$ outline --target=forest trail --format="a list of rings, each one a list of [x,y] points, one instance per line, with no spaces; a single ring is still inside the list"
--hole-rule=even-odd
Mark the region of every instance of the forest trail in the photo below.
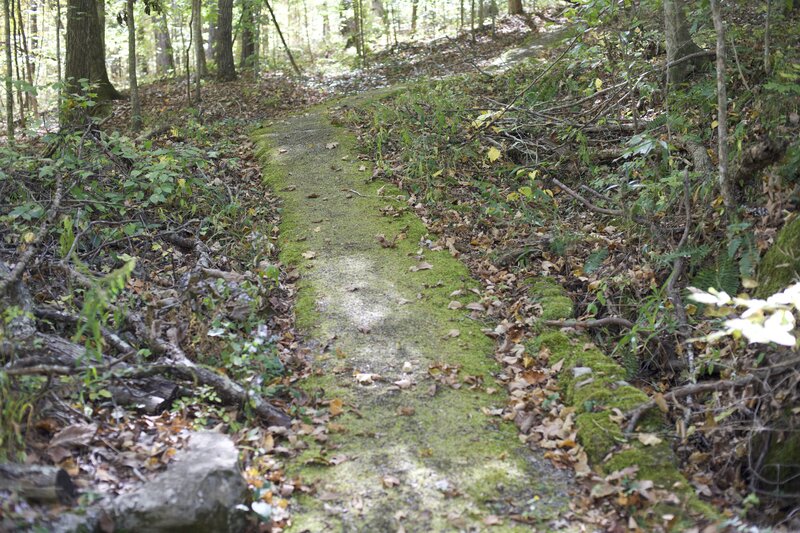
[[[299,497],[292,511],[294,531],[419,531],[482,530],[491,524],[496,531],[530,530],[530,522],[545,526],[566,511],[571,485],[570,477],[519,440],[515,426],[496,415],[507,402],[506,389],[493,378],[501,369],[492,358],[493,342],[480,330],[493,326],[469,318],[467,307],[478,298],[469,290],[476,285],[463,264],[426,240],[427,230],[392,185],[370,181],[372,164],[357,160],[353,135],[331,123],[325,107],[318,107],[307,113],[282,120],[256,133],[265,175],[284,202],[282,229],[282,261],[299,266],[301,276],[297,306],[298,324],[314,347],[313,376],[300,385],[310,394],[322,394],[329,402],[329,437],[320,443],[309,438],[309,449],[289,463],[287,474],[317,488],[315,495]]]

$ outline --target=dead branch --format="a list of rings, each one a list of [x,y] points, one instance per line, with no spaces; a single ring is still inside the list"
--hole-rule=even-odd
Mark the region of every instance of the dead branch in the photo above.
[[[554,327],[592,328],[598,328],[610,326],[619,326],[630,329],[634,328],[636,324],[624,318],[614,316],[593,320],[545,320],[540,322],[546,325]]]
[[[72,326],[85,322],[85,318],[62,311],[45,307],[36,307],[33,312],[37,318],[57,322],[66,323]],[[101,326],[100,331],[106,341],[123,355],[135,352],[134,348],[127,342],[114,332],[105,327]]]
[[[674,67],[687,61],[692,61],[699,58],[706,59],[704,58],[712,59],[716,57],[716,50],[704,50],[702,51],[687,55],[673,61],[669,62],[664,65],[663,70],[668,70]]]
[[[706,382],[687,385],[673,390],[663,396],[665,401],[675,401],[681,398],[711,392],[717,392],[734,388],[740,388],[748,385],[754,382],[757,378],[753,375],[749,375],[735,380],[723,380],[711,382]],[[648,411],[657,405],[656,400],[650,400],[634,409],[625,416],[630,418],[625,428],[625,434],[629,434],[634,431],[636,425],[642,416]]]
[[[25,252],[21,255],[9,276],[0,280],[0,296],[4,295],[11,285],[17,283],[33,257],[37,249],[39,244],[46,234],[59,209],[63,193],[63,176],[59,174],[56,179],[56,188],[51,205],[46,215],[40,224],[39,230]]]
[[[592,211],[612,216],[625,216],[625,212],[623,210],[602,208],[593,204],[587,199],[561,182],[561,181],[556,178],[551,177],[550,179],[560,188],[570,196],[579,201]]]

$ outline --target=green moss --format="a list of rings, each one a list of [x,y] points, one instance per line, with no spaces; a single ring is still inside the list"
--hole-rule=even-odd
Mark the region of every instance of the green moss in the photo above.
[[[346,431],[330,433],[324,447],[328,454],[349,458],[333,468],[314,464],[322,449],[309,437],[309,449],[287,465],[287,474],[316,482],[326,490],[349,495],[337,504],[346,507],[352,495],[381,489],[383,475],[398,475],[402,484],[364,502],[378,507],[365,508],[352,530],[392,530],[391,515],[411,502],[421,508],[454,510],[478,521],[502,499],[498,486],[517,500],[526,501],[536,493],[560,509],[566,501],[544,482],[535,488],[530,481],[537,474],[526,459],[513,424],[485,413],[504,405],[506,398],[463,386],[457,390],[438,383],[435,395],[428,394],[433,381],[427,374],[430,364],[443,363],[459,367],[459,381],[472,375],[487,387],[501,388],[492,377],[501,370],[493,358],[494,344],[480,329],[489,326],[471,318],[469,310],[448,308],[454,299],[465,306],[478,298],[470,289],[479,287],[465,266],[445,251],[433,251],[427,246],[428,230],[408,208],[402,192],[390,184],[369,181],[371,170],[360,170],[362,162],[348,158],[355,138],[309,115],[255,134],[265,178],[283,200],[280,245],[282,262],[296,266],[301,274],[296,305],[296,322],[306,336],[329,348],[315,355],[312,375],[298,384],[311,395],[345,400],[345,413],[333,420]],[[338,530],[318,499],[301,499],[296,524],[325,523],[321,530]],[[413,361],[415,386],[407,390],[388,390],[389,381],[397,379],[404,360]],[[446,500],[430,480],[445,476],[465,496]],[[353,376],[362,371],[385,376],[372,385],[358,385]],[[448,524],[426,524],[404,521],[406,529],[448,530]],[[381,233],[389,240],[402,233],[395,247],[383,248],[375,237]],[[378,316],[367,333],[357,324],[373,311]],[[424,261],[431,269],[414,270]],[[456,338],[447,335],[454,328],[460,332]],[[401,409],[413,414],[401,417]],[[440,519],[447,513],[432,513]],[[326,149],[333,141],[338,147]]]
[[[686,507],[665,506],[663,511],[677,514],[680,524],[689,525],[692,521],[688,512],[699,513],[707,517],[715,516],[713,509],[699,501],[678,469],[673,451],[665,440],[654,446],[645,446],[637,439],[626,436],[620,423],[610,418],[620,412],[625,414],[650,399],[645,393],[625,382],[626,373],[623,367],[592,345],[589,338],[584,335],[569,336],[561,331],[546,328],[528,348],[533,354],[544,348],[549,352],[548,364],[564,361],[558,379],[565,403],[576,410],[575,424],[579,440],[595,468],[607,474],[634,465],[639,467],[638,478],[652,480],[656,485],[679,493]],[[530,293],[541,302],[545,311],[548,303],[565,297],[562,289],[546,278],[538,278],[531,284]],[[658,432],[666,430],[662,414],[657,410],[651,410],[637,423],[637,431]],[[592,369],[574,372],[579,367]],[[569,317],[562,313],[559,318]]]
[[[791,494],[800,492],[800,433],[787,433],[786,438],[779,442],[770,443],[760,475],[760,484],[764,490],[773,491],[780,494]],[[787,424],[787,431],[790,431]]]
[[[541,277],[533,279],[530,284],[529,293],[542,307],[542,312],[541,319],[546,320],[563,320],[573,317],[574,309],[573,303],[563,288],[550,278]]]
[[[785,288],[800,277],[800,217],[796,217],[782,228],[773,244],[764,256],[758,267],[758,279],[759,285],[755,295],[760,298],[765,298]]]

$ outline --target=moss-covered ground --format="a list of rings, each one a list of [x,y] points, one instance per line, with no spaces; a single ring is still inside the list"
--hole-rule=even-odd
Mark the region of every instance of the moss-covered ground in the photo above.
[[[451,309],[453,300],[465,305],[477,297],[469,290],[476,285],[465,266],[445,251],[432,251],[424,224],[408,210],[404,196],[391,185],[370,181],[372,166],[355,159],[354,137],[330,123],[322,107],[305,114],[277,122],[255,133],[266,178],[283,199],[281,260],[297,267],[301,275],[296,311],[298,324],[319,348],[311,377],[301,385],[309,392],[343,400],[346,407],[323,450],[316,444],[290,463],[288,475],[299,477],[316,488],[316,495],[299,498],[293,513],[294,531],[394,531],[401,525],[410,531],[484,530],[487,517],[512,513],[536,517],[544,527],[567,506],[570,479],[520,442],[515,427],[491,412],[507,403],[504,388],[494,382],[499,369],[492,357],[493,342],[480,331],[488,325],[470,318],[466,309]],[[459,389],[439,382],[433,374],[457,367]],[[321,466],[313,459],[323,452],[345,459],[335,466]],[[530,530],[507,519],[493,530]],[[395,242],[394,248],[381,246],[377,234]]]
[[[595,471],[608,474],[633,466],[638,467],[637,479],[653,481],[655,487],[672,491],[681,499],[681,505],[663,504],[661,511],[677,516],[678,523],[687,526],[693,522],[692,514],[712,518],[716,515],[708,505],[700,501],[693,489],[678,469],[677,460],[668,442],[664,439],[654,445],[646,445],[637,439],[637,433],[652,434],[666,434],[665,420],[658,410],[652,410],[639,421],[634,434],[625,435],[618,415],[627,413],[650,399],[644,392],[625,381],[626,372],[623,367],[596,347],[587,336],[580,334],[569,334],[550,328],[543,331],[537,336],[531,349],[534,354],[543,347],[550,353],[549,362],[564,361],[558,380],[565,404],[574,408],[577,415],[575,421],[579,438]],[[573,314],[573,304],[563,288],[548,277],[532,279],[530,286],[531,295],[542,306],[542,317],[553,320],[570,319]]]

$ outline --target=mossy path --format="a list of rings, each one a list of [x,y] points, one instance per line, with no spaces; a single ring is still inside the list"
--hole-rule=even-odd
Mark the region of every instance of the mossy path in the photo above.
[[[356,160],[353,136],[331,123],[324,108],[275,123],[256,133],[266,177],[283,199],[282,260],[297,265],[302,275],[297,305],[298,323],[316,348],[315,374],[302,384],[310,393],[323,391],[337,413],[340,399],[343,413],[335,418],[325,448],[310,439],[308,450],[291,462],[287,473],[316,485],[316,495],[300,497],[293,506],[293,531],[444,531],[459,530],[530,531],[531,525],[509,519],[510,514],[536,521],[543,528],[566,509],[571,485],[569,474],[554,469],[539,453],[520,443],[515,426],[495,415],[507,401],[506,391],[493,378],[501,370],[492,358],[493,343],[480,329],[490,326],[471,319],[465,308],[453,309],[456,300],[465,306],[477,297],[469,290],[476,286],[465,266],[445,251],[434,250],[423,223],[409,211],[400,191],[387,184],[370,182],[371,164]],[[383,235],[397,246],[384,248],[375,235]]]

